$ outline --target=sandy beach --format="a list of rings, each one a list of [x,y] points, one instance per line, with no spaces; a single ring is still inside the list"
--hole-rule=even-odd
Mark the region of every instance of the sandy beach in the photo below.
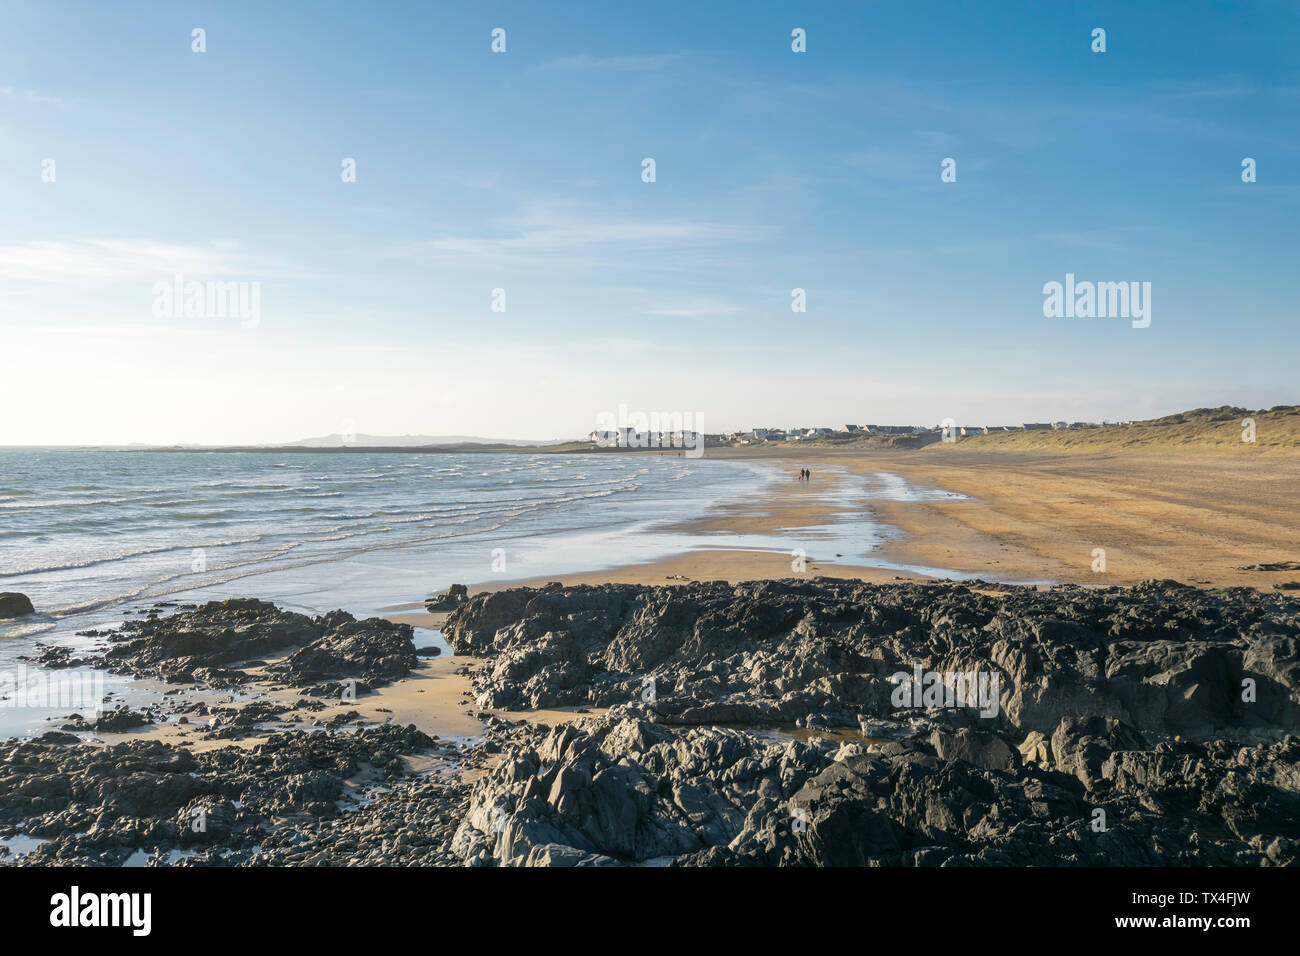
[[[833,521],[839,509],[832,501],[847,477],[826,471],[827,466],[858,476],[892,472],[919,487],[960,493],[965,500],[873,501],[869,506],[877,520],[900,533],[872,555],[895,564],[948,569],[1000,581],[1127,585],[1150,579],[1170,579],[1212,587],[1247,586],[1265,590],[1300,577],[1300,571],[1244,570],[1254,565],[1296,561],[1300,529],[1300,456],[1185,456],[1171,454],[989,451],[933,445],[923,449],[892,451],[780,448],[715,450],[716,457],[788,462],[789,477],[758,499],[720,506],[702,520],[670,530],[762,535]],[[629,583],[661,585],[690,580],[753,580],[797,576],[790,553],[699,548],[651,562],[533,579],[470,583],[470,592],[556,580],[566,584]],[[927,578],[920,572],[848,564],[811,540],[803,573],[875,582]],[[389,619],[436,628],[442,618],[414,604]],[[1097,548],[1105,549],[1105,572],[1093,571]],[[802,466],[813,470],[811,482],[794,478]]]
[[[922,449],[887,452],[823,449],[718,449],[718,457],[772,460],[789,464],[790,477],[759,499],[721,506],[704,520],[676,530],[760,535],[833,521],[837,487],[857,476],[886,472],[900,475],[918,487],[960,492],[966,500],[876,501],[870,506],[878,519],[901,533],[876,555],[899,564],[953,569],[998,581],[1041,581],[1088,585],[1131,585],[1147,579],[1170,579],[1205,587],[1250,587],[1263,590],[1300,578],[1300,571],[1242,570],[1247,566],[1300,560],[1300,456],[1188,456],[1154,454],[972,450],[935,445]],[[618,583],[660,586],[712,580],[740,581],[815,576],[879,582],[928,579],[926,574],[843,563],[811,541],[804,571],[795,571],[790,553],[700,548],[652,562],[526,580],[471,583],[470,593],[558,581],[565,585]],[[419,711],[437,700],[439,709],[409,714],[421,729],[448,734],[473,724],[464,697],[471,689],[469,676],[434,662],[446,690],[414,704]],[[415,602],[384,616],[419,627],[440,628],[447,615]],[[574,714],[501,711],[499,715],[553,724]],[[379,694],[409,705],[412,692],[401,683]],[[1106,549],[1106,572],[1092,571],[1094,547]],[[812,470],[812,481],[795,479],[803,466]],[[448,720],[452,700],[460,702],[455,718]]]
[[[891,472],[920,488],[958,492],[966,498],[870,502],[874,518],[898,532],[874,556],[896,564],[951,569],[995,581],[1130,585],[1146,579],[1173,579],[1205,587],[1245,586],[1265,590],[1300,577],[1300,571],[1242,570],[1248,566],[1297,560],[1293,544],[1300,539],[1300,458],[1286,455],[1247,458],[1145,454],[1047,453],[1036,451],[979,451],[935,445],[924,449],[895,451],[807,449],[718,450],[718,457],[772,460],[789,465],[789,478],[773,484],[764,496],[720,506],[702,520],[670,529],[688,533],[764,535],[830,523],[840,514],[839,491],[857,477]],[[810,539],[804,569],[796,570],[790,553],[701,547],[651,562],[529,579],[469,582],[470,593],[558,581],[566,586],[616,583],[661,586],[716,580],[735,582],[808,576],[860,580],[872,583],[928,579],[924,573],[848,563]],[[444,738],[471,738],[482,732],[484,714],[549,725],[575,719],[573,710],[525,711],[476,707],[471,676],[480,661],[460,657],[426,660],[406,678],[348,705],[334,704],[317,716],[322,722],[352,709],[375,723],[409,724]],[[107,742],[154,737],[187,746],[217,746],[172,723],[103,737]],[[413,600],[384,613],[386,620],[440,630],[447,616]],[[1106,549],[1106,572],[1092,571],[1094,547]],[[287,692],[258,691],[265,698],[287,702]],[[796,480],[797,471],[807,466],[811,481]]]
[[[961,493],[971,499],[877,504],[880,519],[905,533],[879,556],[899,562],[949,568],[1010,580],[1046,579],[1076,584],[1131,584],[1142,580],[1168,578],[1215,587],[1248,586],[1263,589],[1297,577],[1297,572],[1241,571],[1255,564],[1295,561],[1300,540],[1300,457],[1290,454],[1185,455],[1120,452],[983,451],[937,444],[919,450],[862,454],[827,450],[812,458],[789,449],[792,469],[807,462],[842,465],[856,474],[892,472],[920,485]],[[1106,550],[1106,573],[1092,571],[1096,547]]]

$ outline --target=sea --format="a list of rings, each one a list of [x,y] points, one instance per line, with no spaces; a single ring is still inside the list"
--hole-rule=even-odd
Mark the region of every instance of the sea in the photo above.
[[[763,536],[691,529],[720,504],[755,500],[792,468],[771,462],[658,454],[160,452],[0,449],[0,591],[22,591],[38,613],[0,622],[0,675],[33,671],[28,657],[42,644],[90,645],[79,631],[113,628],[156,601],[193,602],[251,596],[314,615],[338,607],[365,618],[430,597],[450,585],[523,580],[649,561],[697,548],[803,552],[813,559],[948,574],[942,570],[896,566],[872,557],[892,533],[871,515],[870,500],[951,496],[948,492],[914,488],[896,475],[882,474],[826,484],[833,519],[821,526],[790,528]],[[29,732],[54,712],[6,707],[0,683],[0,737]],[[114,691],[126,679],[108,677]]]

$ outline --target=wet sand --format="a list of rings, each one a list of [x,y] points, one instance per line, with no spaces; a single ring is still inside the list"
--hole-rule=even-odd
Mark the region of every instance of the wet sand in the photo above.
[[[1257,564],[1300,560],[1300,456],[1243,454],[1222,456],[1125,453],[1100,454],[966,451],[962,448],[938,445],[917,451],[882,455],[828,454],[824,460],[839,462],[856,472],[892,471],[915,483],[969,495],[970,501],[881,502],[877,509],[881,519],[903,531],[906,536],[882,550],[881,557],[1013,579],[1045,578],[1076,584],[1131,584],[1154,578],[1215,587],[1248,586],[1267,591],[1279,583],[1300,579],[1300,571],[1246,571],[1241,568]],[[1094,572],[1094,548],[1105,550],[1106,572]]]
[[[1267,591],[1277,584],[1300,579],[1300,571],[1242,571],[1248,565],[1300,560],[1300,455],[1228,456],[1121,453],[1104,454],[977,451],[938,445],[918,450],[888,451],[782,448],[756,450],[724,449],[709,453],[722,457],[789,461],[790,480],[775,484],[765,497],[720,507],[710,517],[675,530],[753,535],[789,533],[788,529],[828,523],[843,509],[831,500],[847,479],[823,470],[830,465],[854,476],[893,473],[921,488],[957,492],[967,498],[908,501],[874,500],[867,507],[878,520],[900,532],[871,556],[898,565],[954,570],[999,581],[1127,585],[1154,578],[1208,586],[1248,586]],[[801,543],[808,555],[805,569],[797,570],[791,554],[702,548],[648,563],[532,579],[471,583],[470,592],[556,580],[568,584],[614,582],[662,585],[684,580],[746,580],[811,575],[857,578],[872,582],[925,578],[917,571],[856,565],[814,538]],[[419,626],[438,627],[443,616],[429,616],[415,603],[391,616]],[[1095,548],[1105,551],[1105,571],[1095,571]],[[813,470],[810,483],[794,479],[800,466]]]

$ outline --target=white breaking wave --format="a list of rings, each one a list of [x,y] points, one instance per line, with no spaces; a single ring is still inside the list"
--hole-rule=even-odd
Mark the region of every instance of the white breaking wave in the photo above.
[[[532,557],[566,536],[614,534],[669,515],[678,518],[731,482],[753,484],[753,474],[743,467],[712,467],[667,460],[540,456],[315,454],[266,456],[193,453],[0,453],[0,525],[0,573],[5,589],[26,593],[45,617],[6,623],[7,633],[29,634],[97,627],[113,609],[189,594],[195,600],[238,594],[307,605],[319,597],[323,609],[348,605],[343,595],[375,594],[374,607],[424,596],[452,580],[477,580],[490,573],[496,552],[508,555],[511,575],[542,566]]]
[[[9,569],[0,565],[0,578],[39,574],[57,571],[84,568],[146,555],[167,553],[179,551],[192,551],[197,548],[211,549],[249,543],[255,543],[263,539],[261,534],[249,537],[210,542],[199,542],[191,544],[174,544],[124,551],[111,554],[44,566],[39,565]]]

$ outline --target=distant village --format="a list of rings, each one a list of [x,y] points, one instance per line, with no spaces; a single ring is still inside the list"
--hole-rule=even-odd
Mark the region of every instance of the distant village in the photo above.
[[[586,440],[600,447],[643,448],[699,447],[702,438],[704,447],[751,444],[757,442],[791,442],[813,440],[840,440],[878,436],[907,436],[930,439],[1007,432],[1065,430],[1125,426],[1133,423],[1126,421],[1093,423],[1060,421],[1009,425],[957,425],[950,421],[934,426],[892,425],[845,425],[838,427],[757,428],[729,433],[704,433],[685,431],[655,432],[626,427],[612,430],[594,430],[586,436]]]

